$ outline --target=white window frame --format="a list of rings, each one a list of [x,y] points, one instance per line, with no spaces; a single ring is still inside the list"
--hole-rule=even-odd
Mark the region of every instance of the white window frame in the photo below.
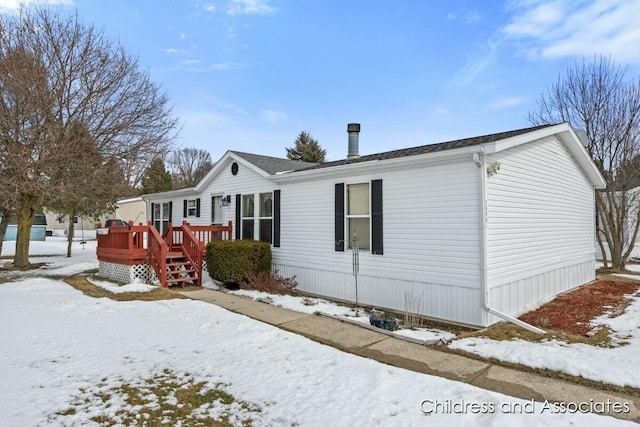
[[[262,227],[261,226],[261,220],[270,220],[270,239],[268,242],[273,245],[273,191],[269,192],[263,192],[258,194],[258,203],[259,203],[257,215],[258,215],[258,239],[260,239]],[[262,216],[262,195],[268,195],[271,197],[268,199],[271,203],[270,210],[270,216]]]
[[[241,199],[241,228],[242,226],[241,232],[241,236],[245,236],[245,231],[244,226],[245,220],[250,220],[253,227],[251,234],[255,241],[255,231],[256,213],[255,198],[255,194],[242,194]],[[245,216],[245,209],[247,204],[246,200],[250,198],[252,201],[252,216]]]
[[[196,217],[197,213],[197,203],[196,199],[189,199],[191,200],[187,200],[187,217]]]
[[[162,235],[167,228],[169,223],[171,222],[171,218],[169,216],[170,211],[169,206],[169,202],[155,202],[154,205],[154,224],[153,224],[160,234]]]
[[[367,219],[368,225],[368,240],[364,246],[359,238],[359,249],[367,251],[371,249],[371,183],[367,181],[368,182],[356,182],[348,184],[345,184],[345,209],[346,247],[351,249],[353,244],[352,240],[353,236],[350,225],[350,219]],[[367,185],[367,197],[368,201],[367,210],[368,214],[350,214],[349,211],[350,206],[349,201],[349,187],[357,186],[360,185]]]

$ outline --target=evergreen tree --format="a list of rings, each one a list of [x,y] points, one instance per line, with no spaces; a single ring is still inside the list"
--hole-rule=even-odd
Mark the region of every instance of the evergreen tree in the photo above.
[[[167,171],[163,160],[159,158],[155,158],[147,169],[142,181],[142,190],[144,194],[154,193],[168,191],[172,189],[172,178],[171,173]]]
[[[325,163],[326,150],[322,149],[317,140],[311,137],[309,133],[305,131],[302,131],[295,140],[293,148],[286,148],[287,154],[287,158],[291,160],[296,160],[308,162],[321,163]]]

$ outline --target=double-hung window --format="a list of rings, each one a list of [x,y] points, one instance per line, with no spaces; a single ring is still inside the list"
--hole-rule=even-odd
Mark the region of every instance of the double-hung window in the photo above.
[[[242,215],[241,219],[242,223],[242,239],[254,239],[254,194],[248,194],[246,195],[242,195]]]
[[[273,239],[273,197],[271,192],[267,193],[259,193],[259,240],[272,243]]]
[[[356,241],[359,249],[367,250],[376,255],[383,255],[383,188],[381,179],[376,179],[369,182],[349,184],[339,183],[335,184],[334,212],[335,216],[334,223],[334,239],[335,251],[343,251],[347,248],[355,248]]]
[[[195,199],[193,199],[187,201],[187,216],[190,217],[195,217],[197,212],[197,204]]]
[[[347,248],[353,248],[356,243],[360,249],[369,250],[370,246],[370,212],[369,183],[347,184],[347,206],[346,213],[348,237],[347,239]]]

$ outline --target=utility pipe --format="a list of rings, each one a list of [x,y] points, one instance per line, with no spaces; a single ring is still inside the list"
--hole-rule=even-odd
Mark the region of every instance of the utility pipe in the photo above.
[[[489,307],[488,302],[488,259],[487,236],[487,216],[486,193],[486,181],[487,177],[486,164],[486,159],[483,147],[480,147],[480,151],[473,154],[473,160],[478,168],[480,215],[480,252],[481,288],[483,307],[487,312],[500,318],[537,334],[546,334],[545,331],[518,319],[512,316]]]

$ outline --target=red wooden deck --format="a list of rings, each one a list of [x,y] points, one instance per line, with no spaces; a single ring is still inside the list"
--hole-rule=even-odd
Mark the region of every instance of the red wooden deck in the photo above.
[[[184,282],[188,280],[197,285],[201,285],[202,271],[202,262],[205,256],[207,242],[218,240],[231,240],[232,232],[232,223],[222,226],[199,226],[191,225],[184,221],[181,226],[175,227],[170,224],[168,228],[162,236],[152,224],[145,225],[141,224],[135,225],[131,222],[126,226],[117,226],[113,225],[109,228],[102,228],[98,225],[97,244],[97,257],[99,261],[128,265],[147,264],[152,266],[160,282],[163,287],[178,283],[184,286]]]

